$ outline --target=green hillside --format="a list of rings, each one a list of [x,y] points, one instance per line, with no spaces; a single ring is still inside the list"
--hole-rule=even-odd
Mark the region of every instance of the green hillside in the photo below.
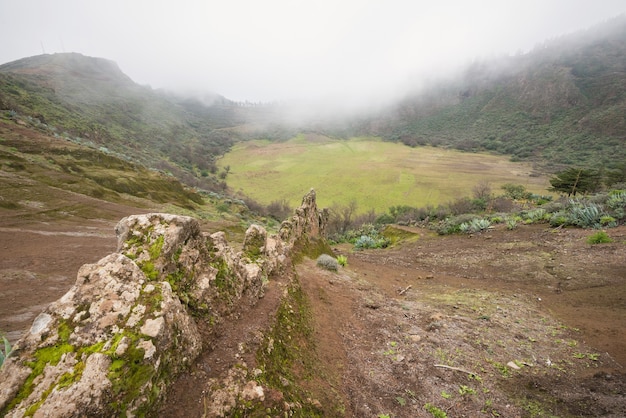
[[[221,96],[213,96],[209,105],[193,99],[179,97],[136,84],[123,73],[114,62],[99,58],[86,57],[80,54],[70,53],[30,57],[0,66],[0,108],[7,117],[16,116],[26,118],[38,128],[74,141],[113,153],[121,157],[172,173],[188,184],[214,189],[217,183],[210,175],[215,173],[215,158],[229,148],[235,139],[234,133],[227,129],[243,122],[236,113],[238,109]]]
[[[412,146],[422,145],[448,146],[467,151],[492,151],[510,155],[515,159],[542,161],[548,170],[554,170],[569,164],[607,168],[616,167],[626,161],[626,15],[583,32],[549,41],[527,54],[473,63],[460,77],[431,85],[427,90],[411,96],[364,129],[394,141],[399,141]]]

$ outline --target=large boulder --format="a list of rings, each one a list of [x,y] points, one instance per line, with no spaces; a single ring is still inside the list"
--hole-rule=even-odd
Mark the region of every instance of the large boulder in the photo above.
[[[4,380],[0,385],[0,410],[9,417],[19,417],[27,415],[63,417],[70,416],[100,416],[140,410],[158,398],[165,387],[169,375],[178,373],[200,353],[201,345],[196,326],[167,282],[149,280],[137,265],[128,257],[116,252],[102,259],[98,263],[85,265],[80,269],[76,283],[64,296],[52,304],[36,318],[29,332],[17,343],[2,370]]]

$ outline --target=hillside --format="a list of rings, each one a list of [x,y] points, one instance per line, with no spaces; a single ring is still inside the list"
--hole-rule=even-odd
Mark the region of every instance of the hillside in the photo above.
[[[9,117],[26,119],[36,127],[50,133],[68,138],[76,142],[116,154],[120,157],[173,173],[188,184],[215,189],[218,182],[210,175],[215,173],[214,158],[225,152],[235,139],[234,134],[226,129],[243,122],[237,114],[237,108],[224,98],[217,95],[199,98],[186,98],[138,85],[123,73],[114,62],[73,53],[64,53],[26,58],[0,66],[0,109]]]
[[[526,54],[477,61],[453,79],[435,81],[418,93],[411,94],[394,108],[366,124],[365,130],[393,141],[400,141],[412,146],[423,145],[448,146],[467,151],[490,151],[511,155],[515,159],[543,161],[551,171],[570,164],[598,167],[618,167],[626,158],[626,15],[590,29],[548,41]]]

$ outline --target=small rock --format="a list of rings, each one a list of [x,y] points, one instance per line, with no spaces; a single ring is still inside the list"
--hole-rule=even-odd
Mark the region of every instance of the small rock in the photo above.
[[[144,351],[144,359],[150,359],[155,354],[156,350],[156,348],[152,342],[153,341],[147,340],[143,340],[137,344],[137,348],[142,348]]]
[[[509,361],[507,364],[507,366],[515,370],[520,370],[521,368],[513,361]]]
[[[141,328],[141,333],[142,333],[150,337],[157,337],[161,333],[164,328],[164,317],[158,317],[160,318],[146,320],[146,322]]]
[[[263,401],[265,400],[265,396],[264,392],[263,387],[258,385],[255,381],[249,381],[245,386],[242,391],[242,395],[243,399],[250,401],[258,400]]]

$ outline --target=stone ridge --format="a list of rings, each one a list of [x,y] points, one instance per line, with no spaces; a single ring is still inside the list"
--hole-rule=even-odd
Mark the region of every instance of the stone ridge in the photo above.
[[[247,230],[242,251],[238,253],[227,243],[224,232],[202,233],[198,221],[190,217],[156,213],[129,216],[121,220],[116,227],[118,242],[117,252],[80,268],[75,285],[62,297],[48,306],[34,321],[29,332],[19,340],[0,371],[0,416],[14,417],[31,416],[51,416],[58,417],[85,416],[144,415],[155,410],[156,405],[164,398],[168,384],[191,364],[210,342],[202,339],[201,335],[211,335],[210,328],[225,321],[241,307],[253,305],[262,297],[269,277],[289,267],[292,252],[299,242],[315,240],[323,233],[325,216],[316,209],[315,192],[311,190],[294,216],[282,224],[279,235],[270,237],[262,227],[254,225]]]

